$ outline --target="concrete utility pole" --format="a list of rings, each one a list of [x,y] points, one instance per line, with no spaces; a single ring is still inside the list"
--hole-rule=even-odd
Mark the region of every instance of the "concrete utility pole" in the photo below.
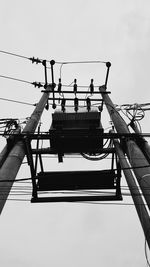
[[[121,137],[125,145],[124,146],[125,151],[127,155],[136,177],[149,209],[150,209],[150,196],[149,192],[150,184],[150,170],[149,163],[145,157],[143,153],[132,137],[125,138]],[[125,122],[116,109],[108,94],[106,94],[106,90],[104,86],[103,88],[100,88],[100,92],[105,103],[111,118],[114,124],[117,133],[122,134],[130,134],[130,133],[127,126]]]
[[[127,183],[132,197],[136,210],[139,217],[140,222],[144,232],[144,233],[150,250],[150,218],[148,212],[146,208],[140,192],[137,186],[136,182],[132,173],[130,169],[130,167],[126,159],[122,149],[118,141],[116,140],[114,140],[114,144],[116,151],[117,154],[119,158],[119,160],[121,167],[123,170]]]
[[[149,165],[150,163],[150,146],[145,138],[141,136],[140,139],[140,145],[141,149],[146,157],[147,161],[148,159]],[[130,125],[135,132],[135,133],[139,133],[140,135],[140,132],[138,128],[135,123],[136,122],[132,122],[131,124],[130,122]]]
[[[14,134],[19,134],[21,132],[21,128],[19,127],[15,130],[14,131],[12,136],[11,134],[7,141],[7,143],[4,147],[0,154],[0,168],[1,168],[7,157],[9,153],[13,146],[14,138]],[[12,144],[9,144],[10,143]]]
[[[0,214],[2,211],[4,206],[12,186],[16,176],[18,172],[24,158],[25,154],[24,144],[22,141],[18,141],[14,146],[10,152],[8,156],[4,162],[0,170]],[[34,133],[44,109],[49,97],[49,93],[51,89],[51,86],[48,86],[46,90],[49,91],[44,93],[43,94],[39,102],[36,106],[36,107],[31,116],[22,133]],[[10,180],[12,181],[10,183],[9,179]]]

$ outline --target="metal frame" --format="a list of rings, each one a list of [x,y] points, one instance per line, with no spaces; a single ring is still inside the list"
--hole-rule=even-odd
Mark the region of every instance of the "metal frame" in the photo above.
[[[40,134],[36,134],[36,139],[35,139],[35,135],[28,135],[23,137],[28,163],[30,167],[32,182],[33,189],[31,202],[67,202],[90,201],[111,201],[122,200],[122,198],[120,186],[121,174],[121,170],[117,155],[114,147],[112,147],[108,149],[100,149],[99,153],[105,153],[106,151],[110,153],[112,155],[111,164],[110,168],[109,169],[111,174],[111,171],[115,170],[116,175],[115,179],[116,185],[113,190],[111,189],[109,194],[108,190],[106,193],[102,190],[104,189],[100,189],[99,193],[97,190],[92,190],[92,194],[90,195],[90,191],[86,190],[82,190],[83,195],[76,195],[76,193],[80,193],[81,190],[74,190],[75,195],[71,193],[73,193],[74,192],[70,190],[68,190],[66,195],[65,193],[67,192],[63,192],[63,196],[59,196],[55,195],[56,196],[39,197],[38,193],[41,193],[42,190],[39,190],[38,185],[38,179],[37,166],[39,163],[41,171],[43,174],[44,172],[44,168],[42,155],[49,154],[57,154],[57,151],[52,151],[50,147],[48,148],[39,149],[39,140],[41,139],[45,140],[49,140],[49,135],[44,136],[46,135],[38,133]],[[32,140],[38,140],[37,141],[36,149],[31,147]],[[69,196],[68,196],[68,192],[69,192],[73,195]],[[50,192],[51,194],[52,190],[45,190]],[[34,156],[35,154],[35,159],[33,158]],[[59,192],[58,190],[57,193]],[[54,191],[53,194],[54,196]]]
[[[50,148],[39,149],[39,140],[41,139],[46,140],[50,140],[51,137],[57,133],[53,132],[51,136],[51,133],[40,134],[39,130],[37,134],[31,135],[24,138],[25,142],[26,152],[29,166],[30,166],[33,187],[32,200],[30,201],[34,202],[69,201],[87,201],[92,200],[90,201],[120,200],[122,199],[120,187],[121,170],[116,153],[115,152],[114,148],[110,149],[109,152],[112,156],[112,160],[110,170],[108,170],[109,174],[114,176],[110,178],[113,179],[114,185],[113,189],[115,189],[115,194],[113,195],[107,194],[102,196],[95,191],[95,195],[66,196],[52,197],[44,198],[38,196],[38,191],[40,191],[38,180],[37,165],[38,167],[38,158],[41,168],[41,172],[46,175],[46,171],[45,173],[44,170],[42,155],[46,153],[47,154],[58,154],[58,158],[59,162],[63,162],[63,154],[67,151],[57,151],[60,148],[54,147],[57,150],[55,151]],[[52,82],[51,87],[48,92],[52,94],[52,96],[48,98],[52,103],[53,110],[56,108],[56,101],[63,100],[74,101],[74,109],[76,113],[78,110],[79,101],[86,101],[87,94],[89,94],[89,91],[80,91],[76,92],[73,87],[73,91],[62,91],[60,96],[60,90],[55,90],[56,85],[54,79],[54,71],[53,67],[56,61],[52,60],[50,62],[51,68],[51,72]],[[101,94],[101,90],[106,94],[111,93],[106,91],[107,85],[109,72],[111,64],[110,62],[106,62],[107,72],[106,70],[105,84],[98,89],[98,91],[94,91],[94,86],[91,92],[91,97],[95,94]],[[100,111],[104,110],[103,109],[103,98],[90,98],[90,101],[98,101],[100,104]],[[45,76],[45,89],[48,83],[47,78],[47,74],[46,61],[43,61],[44,70]],[[109,140],[110,136],[104,137],[105,134],[103,132],[98,132],[98,136],[103,140],[105,138]],[[31,142],[34,138],[37,141],[36,149],[32,149]],[[73,98],[68,98],[64,97],[65,92],[67,94],[73,93]],[[100,153],[105,153],[106,149],[103,149],[103,143],[100,149]],[[78,149],[73,151],[69,150],[69,152],[77,153],[78,152],[88,152],[86,151],[78,151]],[[81,96],[83,93],[86,97],[77,98],[77,94],[78,92]],[[64,102],[61,106],[64,113],[65,111]],[[99,150],[95,147],[93,152],[99,152]],[[89,112],[90,108],[87,104],[87,112]],[[54,95],[59,93],[59,98]],[[79,135],[82,134],[82,128],[80,132],[79,130]],[[34,161],[33,157],[34,153],[36,156]],[[113,168],[116,162],[116,169]],[[78,174],[80,180],[80,170]],[[96,171],[92,171],[90,174],[94,173]],[[72,172],[76,175],[77,175],[77,172]],[[46,94],[48,91],[43,90]],[[98,175],[103,172],[99,171]],[[63,178],[64,180],[63,174],[61,172]],[[103,189],[102,187],[97,189]],[[60,83],[62,81],[59,79]],[[83,130],[83,135],[85,134]],[[67,181],[70,182],[70,179]],[[48,189],[48,191],[52,191]],[[76,190],[73,191],[77,192]],[[90,81],[93,82],[93,80]]]

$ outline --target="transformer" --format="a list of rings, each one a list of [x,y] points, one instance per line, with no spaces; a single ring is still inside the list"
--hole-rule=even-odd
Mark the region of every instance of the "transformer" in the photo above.
[[[89,111],[81,109],[77,112],[70,109],[64,112],[60,110],[56,111],[52,114],[52,123],[50,129],[50,143],[51,149],[59,153],[79,153],[83,152],[94,153],[103,147],[103,128],[101,122],[101,113],[96,109],[92,109]]]

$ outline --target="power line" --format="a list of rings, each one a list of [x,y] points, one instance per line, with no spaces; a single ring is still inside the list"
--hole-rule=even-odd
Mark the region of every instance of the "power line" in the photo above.
[[[35,86],[33,87],[38,87],[39,88],[44,87],[44,83],[42,82],[35,82],[37,81],[33,82],[30,82],[26,80],[20,79],[17,78],[4,75],[0,75],[0,78],[3,78],[12,80],[20,82],[30,84]]]
[[[10,52],[2,50],[0,50],[0,53],[6,54],[12,56],[20,58],[27,59],[31,61],[33,62],[31,63],[37,63],[35,64],[42,63],[43,63],[44,60],[42,59],[31,57],[29,57],[22,55]],[[49,60],[47,60],[45,61],[50,63],[52,61]],[[48,66],[47,68],[49,68]]]
[[[19,101],[11,99],[4,98],[0,98],[0,100],[2,100],[12,102],[26,105],[35,106],[37,105],[35,104],[33,104],[26,102]]]
[[[78,88],[89,88],[89,85],[78,85]],[[70,85],[62,84],[62,87],[74,87],[72,86],[73,82],[69,84]],[[95,88],[99,88],[101,86],[99,85],[94,85]],[[65,93],[64,91],[63,93]],[[79,92],[80,92],[80,91],[79,90]],[[78,92],[77,91],[77,93],[78,93]],[[90,95],[90,92],[89,93]],[[99,94],[100,94],[100,93],[99,92]]]
[[[30,84],[35,86],[36,87],[41,88],[39,87],[44,87],[44,82],[32,82],[25,80],[9,76],[4,75],[0,75],[0,78],[8,79],[24,83]],[[87,88],[90,86],[88,85],[78,85],[78,88]],[[66,87],[68,88],[72,87],[72,83],[68,85],[63,84],[65,85],[62,85],[62,87]],[[101,86],[97,85],[94,85],[95,88],[99,88]],[[65,92],[66,91],[62,92],[65,93]],[[67,91],[66,92],[67,94]],[[80,91],[79,92],[80,94]],[[90,95],[90,92],[89,93]]]
[[[1,78],[9,79],[14,80],[20,82],[21,82],[29,84],[33,84],[31,82],[24,80],[12,77],[3,75],[0,75]]]
[[[42,194],[48,194],[46,193],[55,194],[74,194],[72,193],[79,194],[86,194],[91,195],[96,194],[103,194],[110,193],[112,192],[101,190],[95,190],[97,191],[91,190],[69,190],[68,192],[59,190],[54,192],[49,191],[39,192]],[[15,186],[13,185],[11,192],[14,193],[30,193],[32,188],[30,185],[30,187],[26,185],[27,186],[23,185],[22,186],[17,185]],[[20,182],[26,180],[31,180],[31,178],[27,178],[23,179],[19,179],[14,182]],[[122,192],[122,195],[125,196],[131,196],[130,192]],[[5,193],[5,189],[7,189],[7,186],[2,186],[0,191],[4,193]],[[130,191],[129,190],[127,186],[121,186],[121,189]],[[144,195],[141,193],[135,193],[134,195],[138,196],[139,195]],[[6,180],[7,182],[11,182],[11,180]],[[148,190],[149,190],[149,188],[145,188]],[[3,182],[2,179],[1,182]],[[134,187],[131,188],[134,189]],[[147,193],[148,195],[150,194],[148,193]],[[30,184],[31,186],[31,183]]]
[[[0,180],[0,183],[5,181],[8,182],[20,182],[25,181],[32,180],[32,178],[20,178],[22,179],[18,179],[12,180],[11,179],[5,180]]]
[[[64,62],[55,61],[56,64],[87,64],[91,63],[89,64],[98,63],[102,63],[106,64],[107,62],[108,61],[94,60],[90,60],[86,61],[62,61]],[[22,55],[11,52],[6,51],[4,50],[0,50],[0,54],[1,53],[17,57],[25,59],[31,60],[34,59],[23,55]],[[45,60],[50,63],[52,61],[50,60]],[[44,61],[43,60],[43,59],[39,59],[39,61]],[[39,63],[41,62],[37,62]]]
[[[31,60],[33,64],[34,62],[38,63],[42,63],[43,61],[43,59],[36,58],[32,57],[33,58],[22,55],[10,52],[2,50],[0,50],[0,54],[1,53],[9,55],[16,57],[17,57],[30,60]],[[50,63],[49,59],[48,61],[47,59],[46,61]]]
[[[26,59],[30,59],[28,57],[21,55],[10,52],[4,51],[5,50],[0,50],[0,54],[1,53],[13,56]]]
[[[89,204],[96,205],[100,205],[111,206],[109,205],[118,206],[134,206],[134,204],[130,203],[108,203],[104,202],[106,203],[98,202],[93,202],[87,201],[89,202],[85,201],[87,202],[81,201],[77,201],[79,202],[74,202],[74,204],[87,204],[85,205]],[[28,199],[18,198],[19,199],[16,198],[12,199],[14,198],[9,198],[6,200],[13,201],[23,201],[30,202],[31,200],[32,199]],[[72,202],[69,204],[73,204],[73,202]],[[1,197],[0,200],[3,200]]]
[[[12,199],[14,198],[10,199],[12,198],[7,198],[7,201],[14,201],[19,202],[17,201],[21,202],[20,201],[30,202],[30,199],[18,199],[20,198],[16,199],[18,198],[14,199],[16,198]],[[0,198],[0,201],[5,200],[2,198]]]
[[[106,64],[108,62],[104,61],[97,60],[93,61],[92,60],[90,61],[67,61],[69,62],[65,61],[67,62],[63,61],[64,62],[55,61],[56,64],[62,64],[60,65],[71,64],[89,64],[102,63]]]

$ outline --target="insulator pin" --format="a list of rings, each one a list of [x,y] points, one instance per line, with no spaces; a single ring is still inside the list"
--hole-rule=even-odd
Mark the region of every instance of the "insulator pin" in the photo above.
[[[62,110],[64,113],[65,109],[66,99],[64,98],[63,97],[61,104]]]
[[[87,110],[90,111],[91,109],[91,102],[90,98],[87,98],[86,101],[87,106]]]
[[[77,113],[78,109],[79,101],[77,97],[74,99],[74,109]]]
[[[94,88],[93,79],[91,79],[90,88],[90,93],[93,94],[94,92]]]
[[[59,78],[58,88],[58,92],[61,93],[62,83],[61,82],[61,78]]]
[[[77,90],[77,80],[75,78],[74,81],[73,90],[76,96]]]

